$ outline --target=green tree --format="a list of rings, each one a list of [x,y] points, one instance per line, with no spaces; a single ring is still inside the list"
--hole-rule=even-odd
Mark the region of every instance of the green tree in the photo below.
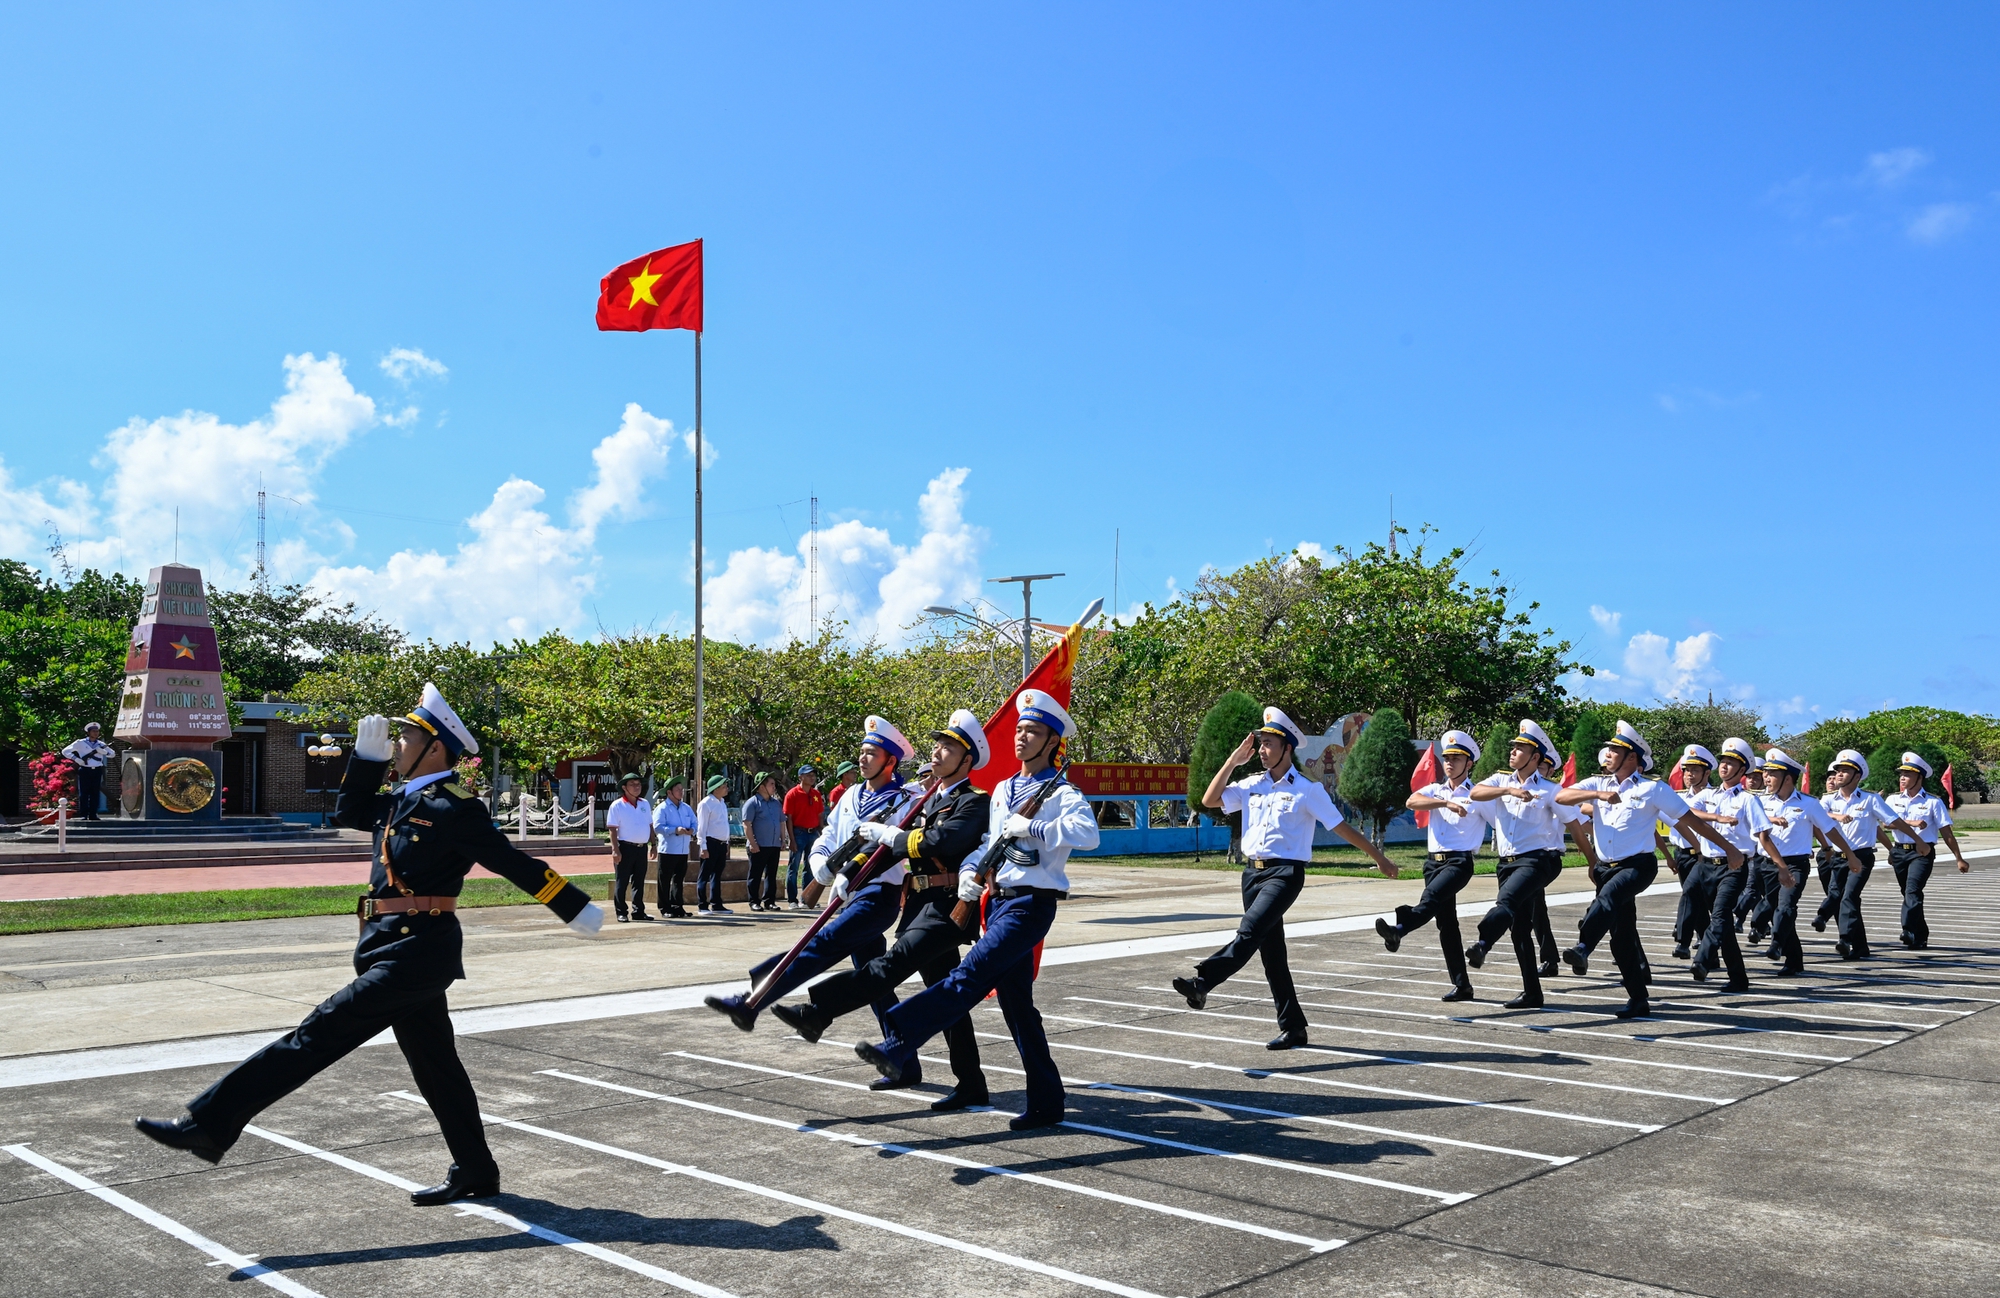
[[[424,682],[434,682],[485,751],[489,749],[498,729],[494,687],[503,665],[492,656],[474,650],[470,644],[402,643],[381,652],[337,652],[299,680],[290,697],[306,706],[305,723],[333,731],[347,731],[362,715],[379,714],[394,717],[407,713],[419,700]]]
[[[1950,759],[1941,746],[1922,740],[1894,737],[1881,742],[1868,756],[1870,775],[1864,783],[1865,788],[1884,794],[1895,792],[1899,788],[1897,768],[1905,751],[1915,751],[1931,765],[1933,774],[1924,781],[1924,789],[1941,798],[1945,796],[1941,777]]]
[[[86,722],[99,721],[108,737],[115,723],[123,680],[128,627],[118,622],[73,617],[63,612],[52,614],[0,612],[0,740],[30,752],[58,750],[81,733]]]
[[[1600,703],[1594,707],[1606,725],[1606,739],[1614,732],[1613,723],[1620,718],[1631,722],[1653,747],[1658,769],[1665,771],[1678,763],[1688,744],[1699,744],[1718,755],[1724,738],[1743,737],[1759,752],[1772,743],[1757,714],[1749,708],[1727,702],[1676,700],[1659,700],[1649,708],[1623,702]],[[1588,773],[1595,773],[1595,748],[1591,749]],[[1587,771],[1580,758],[1579,773]]]
[[[298,583],[266,589],[210,590],[209,603],[222,661],[232,680],[232,694],[253,699],[267,693],[289,695],[303,678],[337,656],[378,656],[391,661],[405,642],[401,632],[375,616],[359,613],[355,604],[330,605]]]
[[[1616,734],[1614,721],[1593,707],[1579,713],[1565,752],[1574,758],[1574,769],[1578,779],[1598,774],[1597,752]]]
[[[1204,806],[1203,799],[1209,785],[1247,733],[1261,725],[1262,711],[1254,698],[1240,690],[1230,690],[1218,698],[1203,718],[1195,736],[1189,768],[1188,804],[1191,811],[1199,812],[1228,825],[1231,838],[1231,860],[1240,858],[1241,817],[1237,814],[1224,814]],[[1252,761],[1232,770],[1229,777],[1234,780],[1261,768],[1253,756]]]
[[[1409,730],[1398,710],[1386,707],[1374,713],[1342,766],[1339,782],[1340,798],[1371,823],[1373,839],[1379,846],[1389,824],[1404,807],[1410,793],[1410,778],[1418,759]]]
[[[1471,769],[1470,777],[1475,784],[1496,773],[1508,769],[1508,750],[1518,731],[1517,723],[1496,722],[1488,732],[1481,744],[1481,756]]]

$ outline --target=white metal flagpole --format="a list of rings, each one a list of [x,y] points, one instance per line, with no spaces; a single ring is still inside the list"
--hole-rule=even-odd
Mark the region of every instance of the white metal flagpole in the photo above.
[[[697,798],[703,796],[703,727],[704,723],[703,670],[703,502],[702,475],[703,470],[702,381],[702,333],[697,329],[695,338],[694,557],[695,574],[694,639],[695,704],[692,787]]]

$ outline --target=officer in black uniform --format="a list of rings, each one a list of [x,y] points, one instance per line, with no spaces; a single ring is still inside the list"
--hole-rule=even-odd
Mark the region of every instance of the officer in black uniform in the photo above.
[[[911,829],[865,823],[859,831],[882,844],[908,868],[898,937],[886,952],[857,969],[843,971],[811,986],[808,1004],[773,1004],[771,1012],[809,1042],[815,1042],[838,1017],[890,997],[913,970],[928,988],[952,973],[961,960],[960,947],[975,936],[951,919],[958,897],[959,865],[976,851],[989,826],[990,796],[972,785],[968,774],[987,765],[991,748],[974,713],[960,708],[944,729],[933,732],[932,774],[940,784]],[[971,1020],[963,1017],[943,1031],[957,1085],[950,1094],[929,1106],[935,1111],[952,1111],[988,1104],[989,1093]],[[921,1066],[906,1069],[899,1078],[880,1077],[871,1089],[899,1089],[921,1082]]]
[[[403,781],[381,791],[391,758],[387,717],[362,718],[334,812],[339,825],[373,831],[374,859],[369,891],[357,905],[361,929],[354,960],[358,977],[309,1013],[297,1028],[253,1055],[188,1104],[189,1116],[174,1120],[136,1119],[139,1132],[216,1164],[259,1113],[384,1030],[392,1029],[454,1158],[443,1184],[411,1193],[413,1204],[427,1206],[498,1194],[500,1176],[483,1134],[477,1099],[454,1045],[445,992],[463,976],[461,929],[454,911],[466,875],[476,862],[534,895],[579,933],[596,933],[603,912],[563,876],[509,844],[475,794],[452,779],[455,760],[478,750],[476,742],[433,684],[425,683],[421,703],[402,719],[393,759]]]

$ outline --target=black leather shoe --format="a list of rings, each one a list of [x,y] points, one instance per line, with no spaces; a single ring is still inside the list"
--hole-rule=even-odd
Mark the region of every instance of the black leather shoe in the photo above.
[[[771,1006],[771,1013],[808,1043],[816,1043],[830,1025],[810,1002],[801,1004],[778,1003]]]
[[[1267,1042],[1267,1050],[1276,1051],[1290,1050],[1308,1045],[1308,1036],[1304,1029],[1284,1031]]]
[[[1811,923],[1812,928],[1817,932],[1824,933],[1829,920],[1825,917],[1816,916]]]
[[[1401,927],[1391,924],[1388,920],[1378,917],[1375,922],[1375,930],[1381,938],[1388,952],[1393,953],[1398,950],[1402,936]]]
[[[1184,978],[1173,978],[1171,985],[1175,992],[1182,995],[1190,1008],[1197,1010],[1205,1009],[1207,998],[1206,989],[1202,987],[1198,979]]]
[[[884,1078],[899,1079],[903,1073],[903,1068],[875,1045],[865,1042],[855,1044],[854,1050],[858,1057],[875,1068]]]
[[[1530,994],[1524,993],[1504,1003],[1504,1008],[1513,1009],[1537,1009],[1544,1008],[1545,1004],[1544,996],[1537,994]]]
[[[633,920],[641,922],[651,922],[655,919],[653,915],[644,911],[638,911],[632,916]]]
[[[184,1150],[210,1164],[219,1163],[229,1146],[219,1141],[198,1125],[190,1115],[169,1121],[141,1117],[134,1120],[135,1129],[152,1140],[172,1148]]]
[[[1774,972],[1772,976],[1782,978],[1792,978],[1804,976],[1805,971],[1803,965],[1795,966],[1787,965]]]
[[[1477,940],[1465,949],[1464,954],[1467,965],[1474,969],[1482,968],[1489,949],[1488,945],[1482,940]]]
[[[1704,961],[1696,960],[1691,964],[1689,972],[1692,979],[1697,982],[1705,982],[1710,971]]]
[[[989,1105],[990,1097],[986,1089],[971,1090],[961,1085],[945,1096],[935,1101],[929,1106],[932,1111],[941,1112],[953,1112],[975,1107],[983,1107]]]
[[[1785,958],[1781,949],[1777,945],[1772,945],[1762,952],[1763,958],[1773,961],[1778,961]]]
[[[1467,980],[1458,984],[1449,992],[1439,999],[1444,1002],[1460,1002],[1475,1000],[1473,988]]]
[[[1545,979],[1557,976],[1560,968],[1560,962],[1555,959],[1550,959],[1543,962],[1538,968],[1538,976]]]
[[[1915,939],[1908,932],[1904,932],[1899,935],[1899,939],[1906,948],[1915,949]]]
[[[625,923],[629,921],[629,918],[626,914],[620,913],[615,915],[615,922],[620,923]]]
[[[1836,941],[1835,948],[1836,953],[1841,959],[1845,960],[1850,958],[1850,948],[1848,943],[1844,940]]]
[[[1690,958],[1691,952],[1689,945],[1685,944],[1678,944],[1672,950],[1672,958],[1679,960],[1685,960]]]
[[[1752,987],[1747,979],[1727,981],[1722,990],[1726,993],[1737,994],[1748,993]]]
[[[1011,1119],[1008,1123],[1010,1130],[1017,1132],[1045,1128],[1060,1124],[1064,1119],[1064,1113],[1061,1109],[1043,1113],[1025,1112]]]
[[[1629,1001],[1626,1005],[1614,1012],[1614,1018],[1626,1020],[1650,1016],[1650,1007],[1647,1001]]]
[[[1561,953],[1563,960],[1576,975],[1583,976],[1587,974],[1589,953],[1581,944],[1567,949]]]
[[[747,1006],[747,997],[742,995],[723,997],[709,995],[704,998],[704,1004],[709,1008],[728,1017],[739,1030],[748,1033],[754,1029],[756,1010]]]
[[[497,1171],[488,1179],[474,1180],[456,1164],[452,1164],[448,1170],[446,1180],[439,1185],[411,1192],[410,1196],[413,1206],[437,1206],[460,1200],[494,1197],[500,1193]]]
[[[920,1071],[913,1068],[897,1078],[882,1076],[875,1079],[868,1084],[868,1089],[875,1092],[880,1092],[911,1088],[921,1084],[922,1076]]]

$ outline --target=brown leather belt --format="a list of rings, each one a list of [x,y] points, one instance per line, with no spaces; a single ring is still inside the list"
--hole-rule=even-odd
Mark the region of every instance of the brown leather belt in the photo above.
[[[952,876],[942,873],[928,874],[911,873],[906,874],[904,889],[906,893],[927,891],[934,888],[944,887]]]
[[[364,921],[381,914],[422,913],[436,915],[456,910],[458,898],[450,896],[411,896],[391,898],[378,898],[363,896],[357,902],[356,915]]]

